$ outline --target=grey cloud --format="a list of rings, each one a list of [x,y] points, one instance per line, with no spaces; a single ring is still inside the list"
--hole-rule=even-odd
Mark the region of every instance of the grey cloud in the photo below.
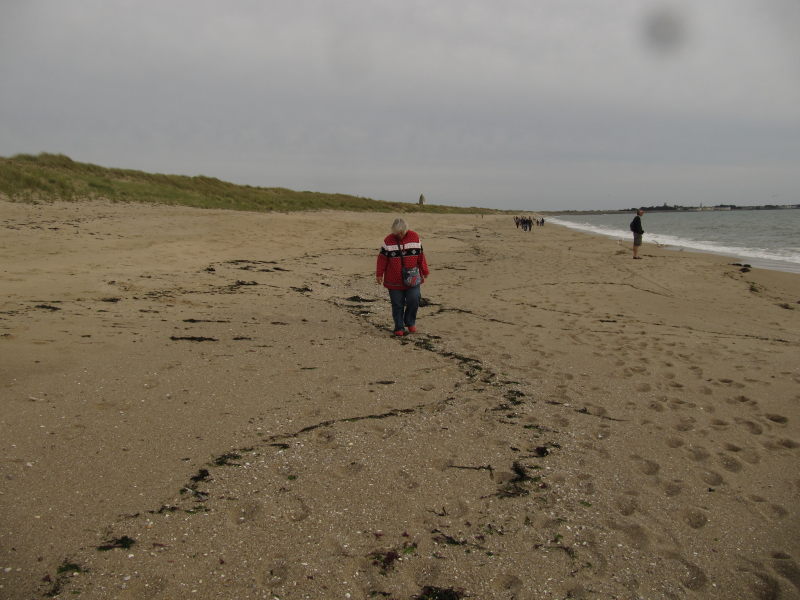
[[[784,0],[709,0],[705,3],[620,0],[600,2],[388,2],[303,0],[296,2],[134,2],[87,0],[78,4],[34,0],[6,3],[0,10],[0,155],[51,150],[101,164],[189,174],[203,173],[248,184],[346,192],[392,200],[414,200],[422,190],[432,202],[532,208],[628,205],[648,187],[689,204],[695,195],[727,202],[759,177],[788,197],[799,181],[785,165],[800,158],[800,84],[792,42],[780,33],[798,13]],[[737,46],[746,39],[747,53]]]

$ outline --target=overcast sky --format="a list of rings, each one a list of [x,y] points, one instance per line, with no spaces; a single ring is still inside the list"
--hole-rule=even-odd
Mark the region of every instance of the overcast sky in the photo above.
[[[254,185],[352,194],[386,200],[414,202],[422,192],[430,203],[518,209],[618,208],[650,204],[800,203],[800,5],[799,0],[282,0],[1,0],[0,5],[0,156],[47,151],[106,166],[214,177]]]

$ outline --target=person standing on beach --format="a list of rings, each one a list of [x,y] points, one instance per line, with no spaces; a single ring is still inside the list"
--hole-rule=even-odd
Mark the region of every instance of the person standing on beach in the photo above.
[[[376,264],[376,282],[388,289],[394,324],[394,335],[400,336],[416,332],[416,318],[421,296],[420,284],[429,277],[429,269],[418,234],[410,229],[402,218],[394,219],[390,233],[384,240]],[[416,284],[409,286],[404,283],[403,270],[417,267],[420,277]]]
[[[642,242],[642,236],[644,232],[642,227],[641,218],[645,212],[641,209],[639,209],[630,224],[630,229],[633,233],[633,259],[642,259],[638,255]]]

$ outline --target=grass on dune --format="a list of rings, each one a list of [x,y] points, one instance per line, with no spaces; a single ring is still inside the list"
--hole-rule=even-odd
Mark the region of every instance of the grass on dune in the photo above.
[[[388,202],[350,195],[237,185],[211,177],[156,174],[139,171],[104,167],[74,161],[65,155],[43,153],[36,155],[21,154],[8,158],[0,157],[0,195],[14,201],[29,202],[62,200],[105,199],[117,202],[133,202],[188,206],[192,207],[260,211],[346,210],[350,211],[464,213],[492,213],[490,209],[430,205],[420,206],[415,203]]]

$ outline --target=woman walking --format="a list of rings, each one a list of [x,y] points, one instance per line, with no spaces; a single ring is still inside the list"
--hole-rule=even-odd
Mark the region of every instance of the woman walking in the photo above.
[[[388,289],[391,303],[394,326],[394,335],[399,336],[416,332],[416,317],[420,299],[420,285],[429,275],[429,270],[418,234],[409,228],[404,219],[398,218],[393,222],[390,233],[384,240],[376,263],[376,281]]]

